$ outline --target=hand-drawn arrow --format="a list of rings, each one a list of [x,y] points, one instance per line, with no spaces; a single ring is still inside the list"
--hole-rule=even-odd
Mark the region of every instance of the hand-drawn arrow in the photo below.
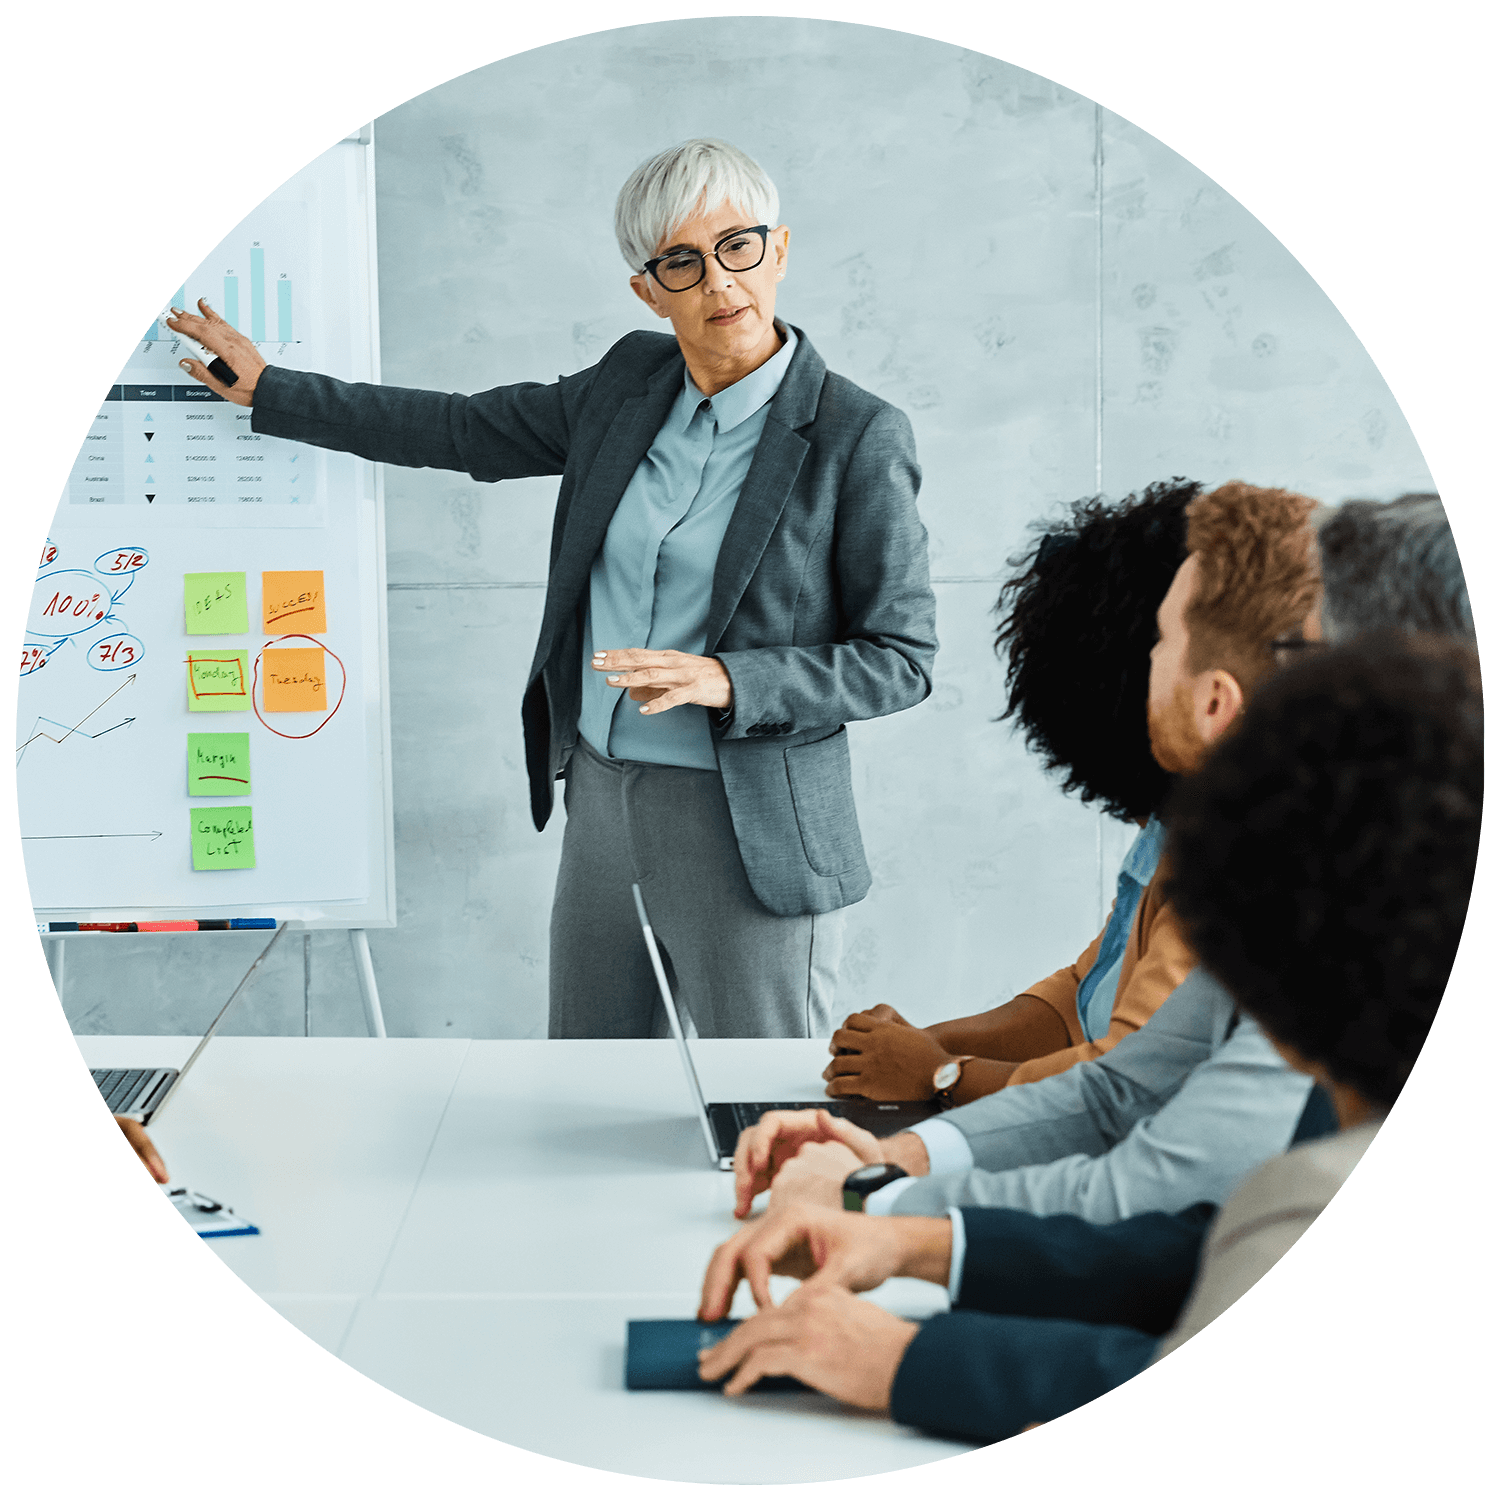
[[[59,744],[76,731],[123,689],[135,682],[137,674],[132,673],[124,682],[60,737],[52,736],[43,730],[36,731],[21,745],[17,747],[17,754],[21,753],[37,738],[45,737]]]

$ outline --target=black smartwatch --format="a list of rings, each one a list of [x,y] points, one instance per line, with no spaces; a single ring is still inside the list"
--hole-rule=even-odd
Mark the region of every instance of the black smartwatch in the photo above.
[[[843,1203],[846,1210],[863,1213],[866,1198],[878,1189],[909,1175],[905,1169],[892,1163],[874,1163],[859,1167],[846,1178],[843,1187]]]

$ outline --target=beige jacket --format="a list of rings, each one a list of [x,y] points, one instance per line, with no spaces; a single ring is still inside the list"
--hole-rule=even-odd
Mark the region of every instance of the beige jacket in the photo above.
[[[1194,1287],[1175,1326],[1159,1346],[1155,1360],[1174,1349],[1232,1305],[1285,1254],[1336,1194],[1376,1134],[1379,1119],[1296,1147],[1260,1167],[1229,1197],[1214,1222],[1204,1247]]]

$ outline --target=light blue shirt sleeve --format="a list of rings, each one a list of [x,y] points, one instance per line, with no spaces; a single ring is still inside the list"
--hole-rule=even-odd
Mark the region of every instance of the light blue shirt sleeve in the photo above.
[[[929,1174],[949,1173],[967,1170],[974,1165],[974,1156],[968,1140],[962,1131],[940,1116],[919,1122],[910,1132],[922,1140],[928,1156]]]
[[[906,1191],[926,1178],[908,1176],[892,1182],[870,1194],[864,1199],[864,1213],[876,1216],[886,1216],[893,1213],[896,1200]]]

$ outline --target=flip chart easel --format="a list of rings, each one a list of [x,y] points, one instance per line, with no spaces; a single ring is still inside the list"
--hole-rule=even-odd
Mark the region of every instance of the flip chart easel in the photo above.
[[[177,359],[198,352],[165,327],[163,306],[102,401],[44,543],[20,662],[17,773],[23,844],[37,921],[132,922],[263,917],[311,929],[347,928],[370,1034],[386,1034],[365,932],[396,921],[387,666],[383,496],[378,466],[254,434],[248,409],[220,400],[181,371]],[[358,380],[379,380],[372,130],[368,127],[318,158],[253,211],[174,292],[167,305],[193,307],[200,295],[256,342],[268,362]],[[60,993],[65,975],[65,939],[46,933],[49,964]]]

